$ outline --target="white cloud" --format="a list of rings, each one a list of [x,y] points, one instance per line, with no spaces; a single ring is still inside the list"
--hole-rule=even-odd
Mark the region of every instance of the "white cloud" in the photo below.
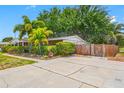
[[[29,9],[35,9],[36,7],[36,5],[31,5],[26,7],[27,11]]]
[[[111,21],[112,22],[116,22],[116,16],[112,16],[110,17]]]

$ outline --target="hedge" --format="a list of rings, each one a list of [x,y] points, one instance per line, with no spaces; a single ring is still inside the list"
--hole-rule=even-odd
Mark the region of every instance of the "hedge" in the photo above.
[[[51,51],[53,54],[54,55],[60,55],[64,56],[72,54],[75,52],[75,45],[73,43],[67,42],[60,42],[55,45],[49,46],[39,46],[41,47],[37,46],[6,46],[2,47],[2,51],[5,52],[13,54],[30,53],[40,55],[48,55]]]
[[[74,44],[70,42],[60,42],[56,44],[57,54],[60,55],[64,56],[72,54],[75,52],[75,44]]]

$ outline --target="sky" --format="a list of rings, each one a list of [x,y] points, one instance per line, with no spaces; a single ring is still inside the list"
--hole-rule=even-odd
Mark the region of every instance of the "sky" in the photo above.
[[[17,6],[11,5],[5,5],[7,6],[3,5],[3,7],[1,4],[0,9],[0,41],[4,38],[10,36],[16,37],[18,36],[16,32],[16,34],[13,33],[13,28],[15,25],[16,24],[22,23],[22,15],[26,15],[29,16],[30,19],[33,20],[37,17],[40,12],[41,11],[45,10],[49,10],[53,7],[55,7],[55,5],[53,6],[43,5],[39,6],[31,5],[15,5]],[[114,19],[113,20],[114,22],[118,21],[116,22],[124,23],[124,6],[114,5],[112,6],[105,6],[107,11],[108,11],[109,15],[113,16]],[[59,7],[61,9],[65,8],[66,7],[68,6],[59,5],[61,6],[56,6]]]

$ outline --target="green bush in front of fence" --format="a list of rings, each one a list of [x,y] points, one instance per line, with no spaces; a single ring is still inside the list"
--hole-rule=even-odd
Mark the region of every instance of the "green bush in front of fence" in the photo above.
[[[67,42],[60,42],[55,45],[51,45],[49,46],[50,45],[44,46],[40,46],[42,47],[36,46],[6,46],[2,47],[2,51],[5,52],[13,54],[18,54],[27,53],[39,55],[45,55],[43,56],[47,55],[48,56],[51,51],[53,55],[54,56],[59,55],[64,56],[69,55],[75,52],[75,45],[73,43]]]
[[[70,42],[58,42],[56,45],[57,54],[59,55],[66,56],[74,53],[75,51],[75,44],[74,44]]]
[[[50,51],[54,53],[56,56],[56,48],[55,47],[57,46],[42,46],[41,45],[40,50],[39,52],[39,47],[37,46],[5,46],[3,47],[2,48],[2,52],[14,54],[28,53],[29,53],[41,55],[48,55],[48,54]]]

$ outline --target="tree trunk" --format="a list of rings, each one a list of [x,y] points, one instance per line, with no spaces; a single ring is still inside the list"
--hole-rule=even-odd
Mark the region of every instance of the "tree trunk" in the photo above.
[[[39,53],[41,56],[41,47],[40,49],[41,45],[39,43]]]
[[[32,44],[31,42],[29,49],[29,53],[31,53],[32,48]]]

